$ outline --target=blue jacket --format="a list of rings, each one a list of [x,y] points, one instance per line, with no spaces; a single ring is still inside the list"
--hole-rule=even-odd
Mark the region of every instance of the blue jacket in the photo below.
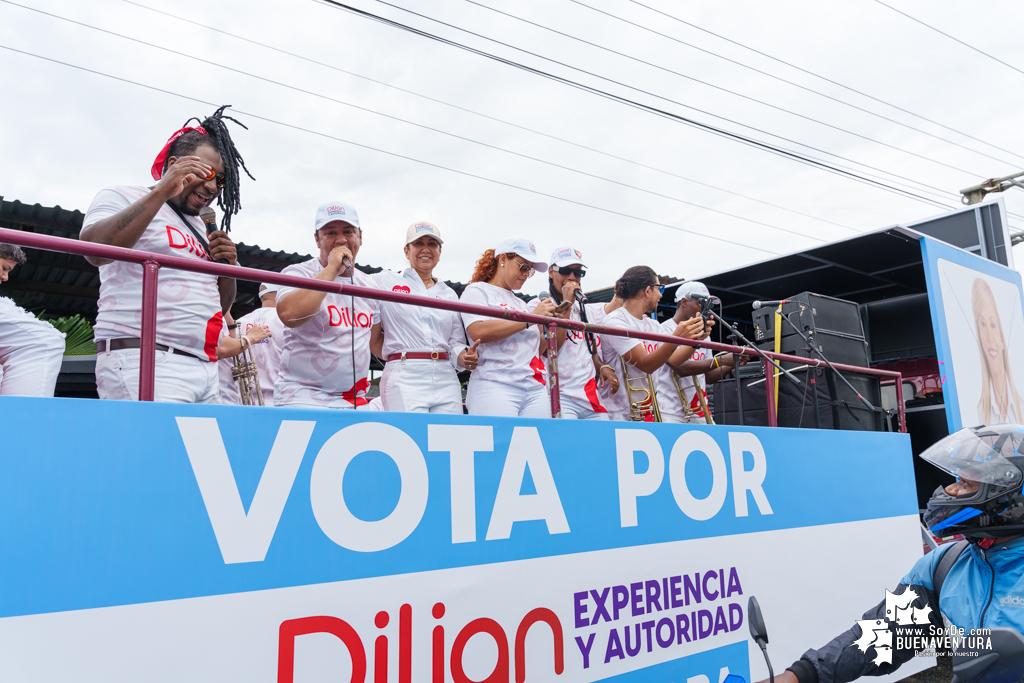
[[[1010,627],[1024,633],[1024,536],[984,550],[972,543],[961,555],[950,569],[941,588],[941,596],[935,595],[932,579],[935,567],[950,544],[923,556],[892,593],[900,595],[911,585],[921,597],[914,604],[921,608],[923,599],[931,609],[930,621],[933,626],[944,627],[943,616],[953,625],[967,630],[979,628]],[[802,683],[845,683],[866,675],[881,675],[889,673],[913,657],[913,650],[892,650],[892,663],[874,664],[874,648],[865,652],[852,644],[863,635],[860,626],[855,624],[853,628],[840,635],[821,648],[809,650],[789,668]],[[864,620],[885,619],[885,600],[863,615]]]

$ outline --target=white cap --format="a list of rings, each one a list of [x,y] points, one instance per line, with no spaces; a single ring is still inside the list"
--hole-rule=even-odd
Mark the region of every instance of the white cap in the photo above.
[[[676,290],[675,295],[675,302],[680,302],[683,298],[694,299],[700,297],[710,297],[709,291],[705,285],[698,281],[683,282]]]
[[[259,287],[259,298],[271,293],[276,293],[280,289],[279,285],[271,283],[262,283]]]
[[[439,243],[443,244],[439,228],[434,224],[427,222],[417,222],[409,226],[406,237],[406,245],[423,236],[433,236]]]
[[[553,267],[562,267],[574,264],[579,264],[585,269],[587,268],[582,259],[582,255],[580,251],[571,247],[560,247],[553,252],[550,258],[550,265]]]
[[[506,253],[514,253],[532,263],[537,272],[545,272],[548,267],[547,263],[539,259],[534,243],[527,239],[522,237],[508,237],[500,242],[495,249],[495,256]]]
[[[331,222],[342,221],[361,229],[357,212],[351,205],[340,201],[333,201],[322,204],[317,210],[314,233]]]

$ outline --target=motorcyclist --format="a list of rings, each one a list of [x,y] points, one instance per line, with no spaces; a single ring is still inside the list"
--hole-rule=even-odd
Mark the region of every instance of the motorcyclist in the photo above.
[[[947,544],[921,558],[892,593],[899,596],[912,589],[919,596],[910,605],[918,610],[900,623],[916,618],[916,626],[930,635],[929,625],[944,629],[952,625],[969,631],[980,628],[1008,627],[1024,633],[1024,457],[1024,427],[1013,424],[965,428],[941,440],[922,453],[920,458],[958,478],[954,483],[934,490],[923,519],[935,537],[965,536],[970,545]],[[774,679],[779,683],[827,683],[853,681],[860,677],[890,673],[914,656],[914,649],[898,649],[898,639],[864,637],[860,623],[818,649],[811,649]],[[862,616],[866,619],[893,629],[885,599]],[[960,551],[954,563],[947,568],[940,592],[935,590],[936,567],[948,552]],[[876,646],[866,643],[873,639]]]

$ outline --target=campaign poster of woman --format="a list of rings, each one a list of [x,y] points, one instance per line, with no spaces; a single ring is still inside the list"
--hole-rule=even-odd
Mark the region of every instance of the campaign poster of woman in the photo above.
[[[1024,401],[1021,397],[1019,379],[1024,377],[1024,320],[1019,285],[939,258],[938,266],[952,366],[962,426],[1024,422]]]

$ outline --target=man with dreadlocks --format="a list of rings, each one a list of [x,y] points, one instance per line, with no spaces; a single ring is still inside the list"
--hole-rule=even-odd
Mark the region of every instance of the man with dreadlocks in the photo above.
[[[226,122],[240,123],[226,115],[223,107],[194,127],[188,125],[172,134],[150,169],[156,184],[150,187],[117,186],[100,191],[87,212],[80,236],[82,240],[169,255],[236,264],[236,248],[227,234],[232,216],[240,210],[239,169],[248,171],[229,134]],[[236,283],[230,279],[166,268],[160,272],[158,284],[155,397],[158,402],[217,403],[219,387],[216,350],[223,330],[223,316],[235,299]],[[140,358],[143,267],[139,264],[91,258],[87,259],[100,268],[101,287],[95,335],[98,348],[96,375],[100,399],[137,400]],[[207,235],[199,213],[216,200],[223,211],[222,228]]]
[[[599,380],[601,387],[608,387],[613,394],[619,390],[619,381],[613,367],[602,362],[599,357],[600,338],[596,335],[567,329],[565,341],[558,349],[558,375],[562,418],[575,419],[609,420],[608,410],[599,397]],[[570,320],[588,322],[588,314],[593,315],[597,307],[603,309],[603,304],[588,304],[576,301],[576,292],[582,292],[580,281],[586,274],[586,268],[580,251],[571,247],[561,247],[552,252],[549,269],[549,292],[557,304],[563,301],[572,302]],[[537,298],[532,305],[541,303]]]

